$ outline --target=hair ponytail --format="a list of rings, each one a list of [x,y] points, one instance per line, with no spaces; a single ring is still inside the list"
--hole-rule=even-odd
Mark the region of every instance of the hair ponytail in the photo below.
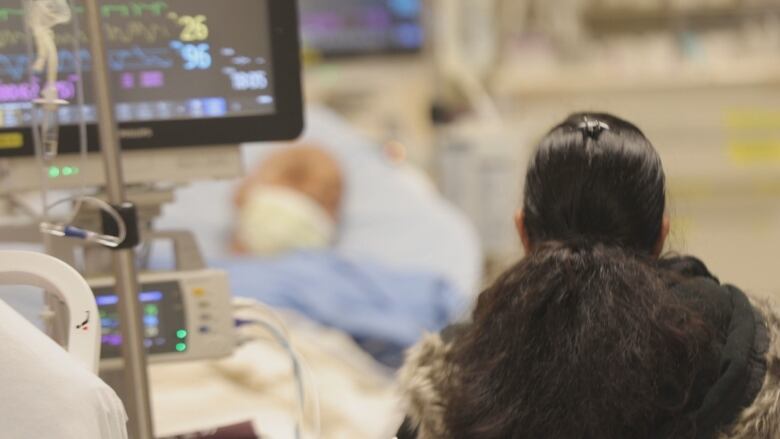
[[[655,249],[659,239],[665,206],[665,178],[660,157],[650,142],[636,126],[612,115],[601,113],[578,113],[572,115],[549,132],[540,142],[530,160],[525,179],[523,207],[526,230],[531,242],[560,241],[568,242],[581,237],[649,254]]]
[[[699,396],[693,391],[694,383],[707,373],[702,365],[709,363],[712,335],[696,313],[683,306],[667,288],[653,264],[639,253],[585,239],[543,243],[481,294],[473,316],[473,323],[449,353],[455,372],[450,374],[446,415],[447,426],[453,438],[597,438],[601,439],[634,438],[688,438],[696,428],[685,414],[687,409]]]

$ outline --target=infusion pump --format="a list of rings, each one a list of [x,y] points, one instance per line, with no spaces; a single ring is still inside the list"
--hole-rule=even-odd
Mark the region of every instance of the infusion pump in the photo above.
[[[139,297],[144,342],[149,362],[173,362],[224,357],[233,353],[236,341],[229,285],[227,275],[221,270],[201,270],[140,274],[139,279]],[[122,368],[121,351],[122,338],[119,326],[118,298],[113,277],[87,279],[96,297],[102,330],[101,357],[100,369],[104,371]]]

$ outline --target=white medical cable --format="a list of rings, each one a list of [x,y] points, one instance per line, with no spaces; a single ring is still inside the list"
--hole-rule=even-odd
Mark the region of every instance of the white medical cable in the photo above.
[[[80,27],[76,14],[72,13],[72,3],[68,0],[27,0],[25,4],[28,17],[28,23],[33,33],[39,56],[31,67],[31,84],[35,84],[34,71],[47,67],[43,99],[34,101],[39,104],[43,103],[45,113],[57,110],[45,105],[52,104],[45,93],[56,93],[56,83],[58,68],[58,57],[52,27],[68,21],[72,21],[73,47],[77,80],[77,105],[79,109],[79,118],[80,182],[79,195],[63,199],[53,203],[47,202],[49,161],[56,154],[56,148],[52,149],[51,139],[47,140],[46,135],[58,136],[58,123],[46,127],[47,119],[39,122],[37,117],[33,118],[34,129],[33,135],[36,146],[36,154],[42,164],[41,177],[41,196],[43,208],[41,230],[45,234],[80,238],[109,247],[117,247],[127,238],[127,225],[115,208],[104,201],[87,195],[85,174],[88,152],[82,62],[81,58]],[[111,216],[117,224],[117,237],[78,228],[71,225],[85,203],[94,205]],[[51,209],[62,204],[75,201],[72,213],[65,223],[53,223],[45,221]],[[32,46],[28,38],[28,54],[32,59]]]
[[[299,409],[298,420],[295,430],[296,439],[301,439],[306,425],[306,402],[311,401],[313,412],[313,420],[314,438],[319,439],[321,431],[321,419],[319,395],[312,371],[305,359],[296,351],[292,345],[288,330],[284,322],[273,309],[266,305],[252,299],[236,298],[233,303],[235,312],[248,311],[261,311],[266,315],[259,317],[254,316],[245,318],[240,317],[235,319],[237,326],[258,325],[271,334],[277,343],[284,348],[290,357],[296,382],[296,391]]]
[[[246,320],[236,319],[236,326],[242,326],[253,325],[261,327],[271,334],[275,340],[288,354],[292,364],[293,374],[295,378],[296,392],[296,397],[298,405],[297,418],[294,427],[294,435],[295,439],[302,439],[301,434],[304,426],[305,414],[305,393],[300,358],[292,348],[288,339],[272,324],[262,319],[256,319]]]
[[[73,50],[75,62],[75,71],[78,79],[77,84],[77,101],[79,128],[79,142],[80,158],[79,164],[80,196],[86,195],[86,174],[88,147],[87,134],[86,108],[83,75],[83,68],[81,54],[81,43],[80,39],[81,31],[78,14],[73,14],[72,20],[73,44]],[[69,1],[70,8],[75,11],[75,7],[73,1]]]
[[[59,62],[53,27],[71,20],[73,14],[67,0],[26,0],[27,22],[34,38],[37,55],[31,67],[33,71],[44,71],[44,80],[39,97],[32,102],[42,108],[42,117],[39,136],[42,143],[44,157],[49,158],[55,157],[58,152],[59,120],[58,108],[69,103],[59,98],[57,87],[57,75],[59,67]]]
[[[286,325],[280,316],[269,306],[256,300],[248,298],[237,297],[232,299],[232,302],[234,313],[239,313],[243,311],[250,311],[261,312],[273,322],[286,338],[290,339],[290,334]]]
[[[65,198],[47,206],[47,211],[59,205],[69,202],[75,201],[76,203],[70,216],[66,222],[58,224],[46,222],[41,222],[41,232],[61,237],[76,237],[100,244],[109,247],[117,247],[127,238],[127,227],[123,219],[114,207],[99,198],[87,196],[74,196],[76,197]],[[91,204],[96,206],[103,211],[109,214],[117,224],[117,236],[106,235],[91,231],[78,228],[71,225],[75,220],[84,204]]]
[[[48,173],[47,158],[44,153],[40,132],[40,125],[34,103],[31,101],[31,123],[33,142],[36,157],[41,166],[39,174],[41,185],[40,195],[42,210],[42,217],[45,218],[49,215],[47,209],[48,203]],[[26,37],[27,55],[30,60],[34,58],[34,42],[29,32],[27,32]],[[29,69],[29,87],[34,90],[37,84],[35,72],[31,65]],[[31,0],[23,0],[25,14],[29,14],[31,9]]]
[[[38,5],[48,5],[60,8],[61,15],[58,22],[52,19],[55,25],[70,20],[72,24],[73,40],[73,51],[75,63],[75,70],[78,80],[76,85],[79,126],[80,176],[79,195],[63,199],[52,204],[44,203],[44,219],[48,217],[48,213],[52,208],[67,202],[76,201],[70,217],[62,224],[54,224],[44,221],[41,225],[42,232],[58,236],[64,236],[77,237],[109,247],[116,247],[124,241],[127,235],[127,226],[115,208],[101,199],[85,195],[87,191],[85,175],[88,151],[83,70],[81,55],[80,26],[77,15],[70,12],[74,7],[72,1],[64,0],[36,0]],[[109,214],[117,224],[118,235],[115,237],[71,226],[85,203],[92,204]],[[56,76],[58,68],[58,60],[55,46],[53,58],[48,59],[48,83],[56,82]],[[46,145],[38,135],[38,142],[44,143],[37,150],[41,154],[44,164],[44,175],[47,171],[46,159],[52,157],[46,155]],[[53,43],[53,33],[49,28],[50,43]],[[48,183],[42,186],[42,192],[47,192]],[[65,10],[69,15],[64,18]],[[44,178],[45,183],[49,181]]]
[[[308,382],[308,386],[310,396],[309,400],[312,401],[314,418],[313,420],[314,436],[315,439],[319,439],[321,434],[321,411],[318,387],[316,384],[313,373],[304,357],[300,356],[300,360],[305,374],[305,381]]]
[[[35,36],[38,55],[32,69],[39,71],[46,69],[47,86],[55,85],[58,69],[58,56],[54,36],[53,27],[59,24],[66,23],[71,20],[73,14],[67,0],[28,0],[30,7],[28,11],[28,23]]]
[[[34,221],[38,221],[41,217],[39,212],[37,211],[24,200],[20,195],[11,193],[3,196],[4,199],[9,203],[10,207],[16,211],[21,212],[25,216]]]

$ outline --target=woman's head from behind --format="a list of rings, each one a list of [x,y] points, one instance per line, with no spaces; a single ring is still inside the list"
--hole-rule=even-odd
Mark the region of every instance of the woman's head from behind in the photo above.
[[[659,155],[637,127],[612,115],[580,112],[552,129],[539,145],[530,162],[526,179],[523,209],[516,220],[528,255],[479,296],[472,323],[448,354],[452,363],[445,421],[451,437],[514,438],[552,437],[561,439],[692,438],[697,428],[690,413],[702,398],[696,383],[710,381],[714,368],[713,333],[697,312],[684,305],[667,285],[654,257],[659,254],[669,228],[665,213],[665,178]]]
[[[530,160],[525,182],[523,209],[515,219],[526,250],[546,241],[583,241],[613,244],[645,254],[659,254],[668,231],[668,221],[665,217],[665,178],[660,158],[651,144],[640,130],[632,124],[609,114],[597,113],[576,113],[551,130],[541,141]]]

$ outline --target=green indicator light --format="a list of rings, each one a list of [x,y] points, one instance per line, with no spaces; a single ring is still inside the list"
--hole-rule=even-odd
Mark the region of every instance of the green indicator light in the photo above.
[[[157,306],[155,305],[147,305],[145,308],[145,314],[154,316],[158,315],[159,311]]]
[[[187,331],[183,329],[179,329],[176,334],[179,339],[183,339],[187,337]]]
[[[178,343],[175,348],[178,352],[182,352],[186,351],[187,347],[188,346],[184,343]]]
[[[62,175],[65,176],[70,176],[74,174],[74,170],[73,168],[69,166],[66,166],[62,168]]]
[[[73,175],[78,175],[80,173],[80,169],[77,167],[72,167],[73,173]]]
[[[60,170],[58,167],[54,166],[53,166],[49,168],[48,173],[50,178],[56,178],[60,176]]]

